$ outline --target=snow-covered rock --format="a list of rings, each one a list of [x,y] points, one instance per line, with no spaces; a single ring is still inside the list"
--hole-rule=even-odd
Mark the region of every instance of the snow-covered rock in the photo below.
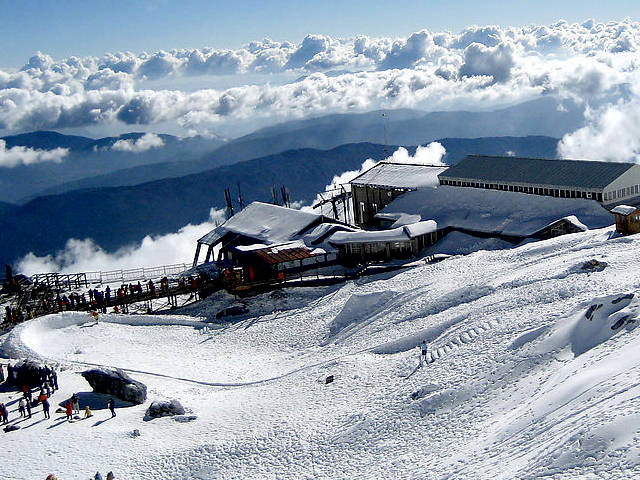
[[[145,385],[141,382],[134,380],[122,370],[101,367],[92,369],[82,372],[82,375],[92,387],[95,392],[112,395],[122,400],[136,404],[141,404],[146,401],[147,389]]]
[[[145,416],[145,420],[149,420],[166,416],[185,415],[185,409],[177,399],[173,399],[169,401],[153,401],[147,410]]]
[[[44,364],[32,359],[27,359],[18,362],[14,367],[16,378],[15,382],[17,386],[27,385],[33,387],[41,386],[41,370],[44,368]]]

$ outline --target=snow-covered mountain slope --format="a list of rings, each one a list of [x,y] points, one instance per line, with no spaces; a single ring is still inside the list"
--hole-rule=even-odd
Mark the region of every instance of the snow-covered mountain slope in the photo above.
[[[631,478],[640,472],[640,331],[635,328],[640,317],[638,237],[615,237],[611,228],[561,237],[508,250],[485,251],[321,289],[284,290],[244,300],[251,312],[220,328],[204,329],[205,322],[234,300],[220,295],[180,313],[200,318],[107,316],[96,326],[83,313],[48,317],[27,322],[2,340],[2,351],[25,354],[30,351],[69,368],[60,375],[63,391],[54,395],[56,404],[75,391],[91,390],[78,374],[84,362],[122,367],[149,386],[149,399],[178,398],[197,419],[183,424],[168,418],[142,422],[146,405],[119,409],[115,419],[99,409],[94,418],[67,424],[61,414],[43,422],[40,411],[19,430],[3,435],[2,479],[44,478],[52,470],[62,479],[87,479],[99,469],[127,479],[290,478]],[[419,366],[418,344],[426,339],[433,363]],[[1,400],[17,398],[0,392]],[[138,428],[140,437],[129,435]]]

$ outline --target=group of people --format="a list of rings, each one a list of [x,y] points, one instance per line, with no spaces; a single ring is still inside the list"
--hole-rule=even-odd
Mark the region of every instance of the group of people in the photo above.
[[[59,389],[58,382],[58,376],[56,370],[47,365],[45,365],[38,370],[38,377],[40,384],[40,389],[38,394],[34,401],[32,388],[25,384],[21,385],[22,396],[18,403],[18,410],[21,418],[32,418],[32,407],[40,403],[42,406],[44,418],[50,419],[50,397]],[[71,421],[74,415],[80,413],[80,406],[79,397],[75,392],[64,404],[66,416],[67,420]],[[9,363],[7,366],[7,381],[12,384],[16,384],[16,368]],[[4,424],[9,423],[9,413],[6,405],[0,402],[0,418]],[[106,406],[110,410],[112,418],[116,416],[114,399],[110,397]],[[84,418],[92,417],[92,412],[89,405],[85,405],[84,410]],[[2,364],[0,364],[0,382],[5,381],[5,377]]]
[[[111,471],[107,473],[106,480],[115,480],[115,476],[112,471]],[[54,474],[49,474],[46,478],[45,480],[58,480],[58,477]],[[98,471],[95,475],[94,480],[103,480],[102,476]]]
[[[69,310],[96,310],[107,314],[107,307],[114,307],[114,313],[127,312],[126,306],[131,300],[136,301],[138,296],[142,301],[144,294],[150,294],[153,298],[157,295],[156,285],[152,279],[143,284],[139,281],[135,283],[124,283],[114,291],[108,285],[102,290],[95,288],[91,288],[86,292],[80,293],[76,291],[65,293],[57,287],[42,283],[37,283],[23,295],[28,295],[27,301],[22,301],[23,308],[5,306],[5,312],[4,321],[10,324],[16,324],[43,314],[52,313]],[[196,276],[180,277],[177,282],[178,290],[187,290],[196,294],[207,285],[210,279],[205,273],[200,273]],[[170,291],[170,279],[165,275],[159,282],[159,290],[162,295],[168,295]]]
[[[24,311],[20,308],[8,306],[5,307],[5,321],[10,324],[14,324],[19,323],[23,321],[28,318],[33,318],[34,314],[33,310],[30,305],[26,305]]]

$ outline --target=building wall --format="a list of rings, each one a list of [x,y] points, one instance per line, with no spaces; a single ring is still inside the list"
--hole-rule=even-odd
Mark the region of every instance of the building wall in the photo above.
[[[603,192],[605,204],[617,204],[624,203],[625,200],[640,196],[640,165],[634,165],[622,175],[613,182],[605,187]]]
[[[567,187],[549,185],[520,183],[509,183],[505,182],[499,183],[486,183],[477,179],[464,179],[447,177],[440,178],[440,185],[489,189],[499,190],[563,198],[575,198],[594,199],[601,202],[603,198],[602,189],[589,188]]]
[[[434,244],[439,238],[437,232],[433,232],[400,242],[377,242],[355,243],[338,245],[338,258],[341,263],[348,266],[360,264],[380,262],[387,262],[396,259],[407,259],[419,255],[422,250],[427,247]]]
[[[375,215],[395,199],[404,193],[411,190],[404,188],[378,187],[374,186],[352,185],[352,195],[354,218],[354,224],[362,228],[369,228],[376,225]]]

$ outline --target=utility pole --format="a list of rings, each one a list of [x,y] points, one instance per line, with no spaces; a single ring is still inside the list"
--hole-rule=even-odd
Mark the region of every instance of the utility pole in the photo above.
[[[229,219],[231,217],[235,214],[234,213],[229,187],[226,187],[224,191],[225,201],[227,209],[227,213]]]
[[[239,208],[241,212],[244,208],[243,200],[241,191],[240,187],[240,183],[238,180],[237,185],[238,192],[238,196]]]
[[[383,152],[385,156],[385,158],[389,156],[388,142],[387,131],[387,121],[388,117],[386,113],[384,111],[381,115],[383,124],[383,133],[384,147]]]

